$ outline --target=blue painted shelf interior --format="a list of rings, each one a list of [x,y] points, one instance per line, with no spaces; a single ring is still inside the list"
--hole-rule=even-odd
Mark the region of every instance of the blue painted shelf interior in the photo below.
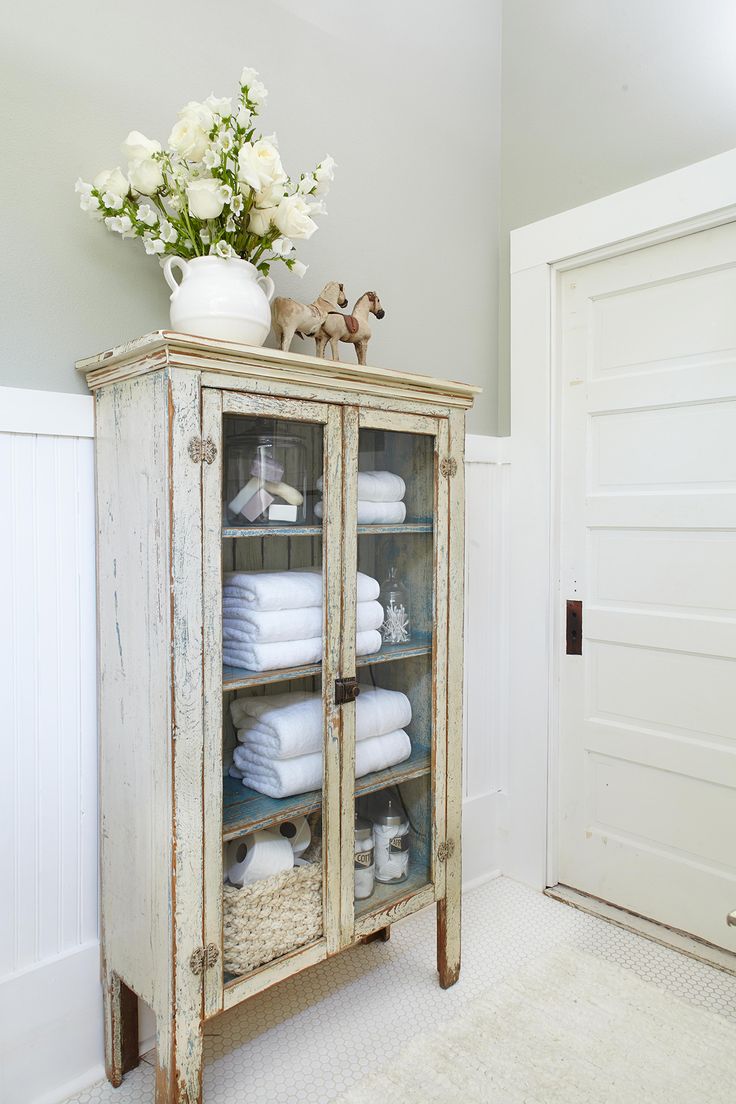
[[[319,675],[321,671],[321,663],[261,672],[245,669],[223,666],[223,688],[224,692],[284,681],[291,681]],[[356,662],[357,667],[371,666],[431,653],[432,647],[432,639],[430,634],[418,634],[407,643],[395,645],[384,645],[379,652],[357,657]]]
[[[240,781],[226,776],[223,781],[223,840],[229,840],[247,832],[265,828],[285,820],[308,814],[319,809],[322,803],[322,791],[318,790],[282,799],[271,798],[242,785]],[[391,785],[397,785],[429,774],[431,767],[431,756],[428,748],[417,743],[410,758],[397,766],[369,774],[355,781],[355,797],[379,790]]]

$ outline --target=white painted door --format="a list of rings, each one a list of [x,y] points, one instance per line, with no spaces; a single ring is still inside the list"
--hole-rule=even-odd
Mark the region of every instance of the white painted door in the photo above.
[[[736,952],[736,928],[726,926],[726,915],[736,907],[736,228],[734,223],[569,271],[560,275],[561,388],[560,449],[560,603],[559,882]],[[565,603],[572,598],[583,602],[582,656],[565,654]]]

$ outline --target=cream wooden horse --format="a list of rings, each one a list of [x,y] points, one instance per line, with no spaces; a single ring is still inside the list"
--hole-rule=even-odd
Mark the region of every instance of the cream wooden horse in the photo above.
[[[302,338],[316,335],[328,312],[347,305],[343,284],[336,281],[331,281],[325,285],[316,300],[310,304],[304,304],[292,298],[278,297],[273,300],[271,307],[272,328],[282,350],[289,351],[295,333]]]
[[[376,292],[366,292],[355,303],[352,314],[347,316],[335,310],[330,311],[322,323],[315,337],[317,356],[324,357],[326,345],[329,340],[333,360],[339,360],[339,341],[355,345],[358,364],[366,365],[367,346],[371,336],[371,331],[368,320],[370,314],[381,320],[385,314]]]

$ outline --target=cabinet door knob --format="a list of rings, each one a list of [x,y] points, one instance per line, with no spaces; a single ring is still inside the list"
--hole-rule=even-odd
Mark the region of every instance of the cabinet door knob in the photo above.
[[[727,914],[726,921],[728,926],[736,927],[736,909]]]

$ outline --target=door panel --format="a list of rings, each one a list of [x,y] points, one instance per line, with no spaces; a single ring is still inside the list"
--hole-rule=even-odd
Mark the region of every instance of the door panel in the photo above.
[[[342,473],[341,410],[324,404],[271,399],[204,389],[204,437],[212,442],[203,464],[205,568],[204,586],[205,662],[205,942],[218,948],[217,960],[205,973],[205,1007],[208,1016],[260,986],[258,975],[282,969],[289,956],[303,954],[316,962],[339,943],[339,906],[326,875],[340,863],[340,720],[332,689],[339,674],[341,597],[340,574]],[[325,502],[324,519],[314,513],[317,500]],[[303,710],[291,722],[289,710]]]
[[[565,273],[560,278],[562,409],[560,444],[561,552],[561,609],[568,598],[584,601],[582,656],[565,655],[560,642],[560,882],[734,951],[736,934],[725,925],[726,914],[736,907],[736,345],[736,225],[732,224]]]
[[[446,420],[356,410],[346,420],[346,469],[361,474],[347,480],[345,520],[346,557],[344,640],[355,641],[355,572],[379,581],[383,613],[379,650],[353,658],[364,700],[344,708],[343,750],[344,756],[344,942],[381,926],[381,914],[392,909],[408,910],[444,894],[444,868],[436,861],[437,849],[445,837],[446,704],[444,679],[435,674],[446,667],[447,540],[437,519],[446,516],[447,481],[438,475],[438,457],[447,454]],[[387,708],[411,708],[397,723],[398,731],[384,733],[388,760],[382,770],[365,771],[371,741],[361,727],[360,712],[376,694],[385,696]],[[385,503],[365,501],[363,477],[367,472],[389,472],[404,482]],[[362,848],[355,835],[356,826],[370,841]],[[343,655],[344,669],[348,671],[352,656]]]

